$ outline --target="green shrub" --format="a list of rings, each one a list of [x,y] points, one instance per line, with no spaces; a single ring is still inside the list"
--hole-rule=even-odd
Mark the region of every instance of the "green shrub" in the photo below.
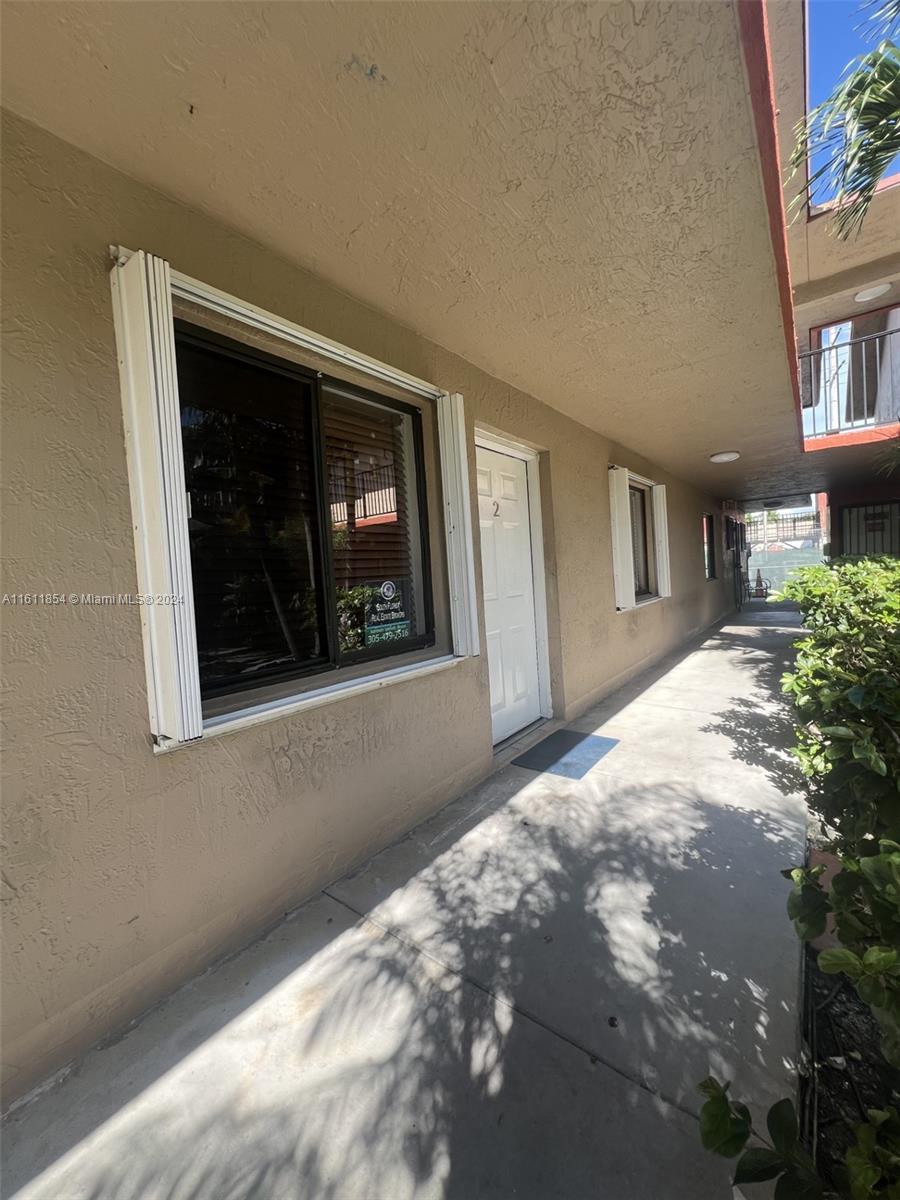
[[[734,1186],[777,1180],[775,1200],[820,1200],[826,1193],[811,1156],[800,1145],[798,1123],[793,1103],[788,1099],[781,1099],[769,1109],[766,1120],[767,1136],[755,1128],[747,1105],[729,1098],[729,1086],[710,1076],[697,1086],[705,1100],[700,1111],[700,1136],[705,1149],[725,1157],[737,1159],[733,1180]],[[900,1195],[900,1117],[894,1108],[868,1109],[867,1120],[856,1127],[854,1143],[847,1152],[842,1179],[837,1181],[843,1194],[851,1200],[896,1200]]]
[[[887,1200],[900,1196],[900,1116],[895,1108],[889,1107],[885,1109],[869,1109],[867,1122],[856,1127],[856,1144],[851,1147],[846,1156],[846,1188],[852,1200],[865,1200],[881,1198]]]
[[[725,1157],[738,1158],[733,1183],[739,1185],[778,1179],[775,1195],[780,1200],[819,1200],[825,1191],[812,1160],[800,1144],[797,1118],[792,1101],[784,1098],[771,1107],[767,1116],[768,1138],[754,1128],[749,1110],[745,1104],[733,1100],[728,1096],[729,1083],[722,1084],[711,1075],[697,1086],[705,1100],[700,1111],[700,1135],[704,1148]],[[746,1148],[751,1139],[765,1144]]]
[[[827,890],[821,883],[824,866],[798,867],[783,872],[794,884],[787,908],[799,936],[806,941],[822,935],[832,915],[841,947],[819,953],[821,971],[847,975],[881,1027],[884,1057],[900,1067],[900,560],[868,559],[798,569],[779,596],[797,601],[809,633],[798,643],[795,669],[783,677],[783,690],[794,698],[799,720],[795,752],[809,783],[807,800],[840,867]],[[702,1083],[701,1137],[708,1150],[738,1159],[735,1184],[777,1179],[777,1200],[812,1200],[824,1193],[813,1164],[798,1143],[793,1105],[781,1100],[768,1112],[769,1144],[746,1148],[751,1139],[764,1140],[753,1128],[747,1107],[730,1099],[725,1085],[711,1078]],[[846,1157],[842,1193],[854,1200],[900,1196],[900,1119],[894,1108],[871,1109]]]
[[[798,602],[810,635],[798,643],[795,670],[784,677],[783,689],[792,696],[801,720],[795,752],[810,783],[809,802],[837,851],[854,854],[874,853],[876,846],[864,844],[881,837],[896,838],[900,828],[900,568],[898,559],[871,559],[804,568],[786,583],[782,595]]]
[[[884,1056],[900,1067],[900,969],[895,948],[900,947],[900,560],[870,559],[804,568],[785,586],[783,595],[797,601],[810,634],[798,643],[795,670],[784,676],[783,689],[793,696],[802,723],[797,730],[797,754],[810,783],[808,800],[841,867],[827,892],[819,882],[823,868],[796,868],[785,873],[795,884],[787,906],[800,938],[811,941],[825,931],[828,915],[833,914],[842,950],[821,955],[822,970],[847,973],[882,1027]]]

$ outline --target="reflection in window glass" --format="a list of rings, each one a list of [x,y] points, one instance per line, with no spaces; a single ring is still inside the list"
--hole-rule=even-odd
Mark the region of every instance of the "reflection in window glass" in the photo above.
[[[288,371],[236,357],[182,335],[176,339],[185,477],[191,505],[189,529],[201,688],[204,698],[304,672],[326,655],[322,598],[320,549],[314,486],[311,423],[313,397],[311,381]]]
[[[631,539],[635,589],[635,596],[650,595],[649,563],[647,538],[648,528],[646,506],[647,494],[644,488],[629,486],[629,500],[631,523]]]
[[[383,405],[333,383],[325,383],[321,392],[339,648],[342,657],[389,655],[427,634],[418,497],[414,419],[413,412]]]
[[[433,630],[423,478],[422,414],[415,408],[314,374],[306,368],[182,322],[176,323],[176,345],[183,456],[190,511],[188,523],[201,691],[205,714],[218,715],[254,696],[273,699],[290,694],[295,680],[360,660],[383,659],[433,644]]]

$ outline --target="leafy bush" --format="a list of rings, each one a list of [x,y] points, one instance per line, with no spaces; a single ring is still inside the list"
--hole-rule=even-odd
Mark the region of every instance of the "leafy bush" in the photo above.
[[[799,569],[778,596],[797,601],[810,634],[798,643],[795,669],[783,677],[783,690],[792,696],[800,719],[795,752],[809,782],[808,801],[824,835],[826,848],[837,856],[839,867],[827,890],[822,883],[825,866],[791,868],[782,873],[794,883],[787,910],[802,940],[813,940],[824,932],[831,915],[841,946],[818,954],[822,972],[847,975],[881,1027],[884,1057],[900,1067],[900,560],[867,559]],[[702,1083],[701,1137],[706,1148],[729,1157],[738,1157],[735,1184],[777,1179],[776,1200],[814,1200],[824,1193],[811,1159],[798,1144],[793,1106],[789,1100],[780,1101],[768,1112],[769,1144],[745,1148],[755,1132],[747,1107],[728,1098],[727,1085],[710,1078]],[[847,1153],[845,1179],[838,1181],[849,1200],[900,1197],[900,1118],[894,1108],[869,1109],[867,1122],[857,1127],[855,1143]]]
[[[711,1076],[698,1084],[698,1089],[706,1099],[700,1111],[700,1131],[702,1143],[706,1149],[726,1157],[739,1157],[732,1183],[738,1185],[777,1179],[776,1200],[816,1200],[823,1195],[823,1186],[810,1156],[800,1144],[798,1124],[793,1104],[789,1099],[780,1100],[770,1108],[767,1117],[769,1140],[754,1129],[750,1113],[745,1104],[731,1100],[728,1094],[729,1084],[722,1084]],[[751,1137],[766,1144],[746,1148]]]
[[[864,842],[881,837],[895,837],[900,830],[900,571],[900,560],[869,559],[801,569],[786,583],[782,595],[798,602],[811,635],[798,642],[795,670],[784,677],[782,688],[794,698],[801,720],[795,752],[811,784],[809,800],[836,850],[852,853],[870,853]]]
[[[755,1129],[747,1105],[729,1098],[728,1086],[709,1076],[697,1086],[705,1100],[700,1112],[701,1141],[705,1148],[725,1157],[738,1159],[733,1180],[734,1186],[776,1180],[775,1200],[820,1200],[826,1193],[811,1156],[800,1145],[798,1123],[793,1103],[788,1099],[781,1099],[769,1109],[766,1121],[768,1138]],[[867,1121],[856,1127],[854,1143],[847,1152],[843,1177],[838,1183],[849,1200],[896,1200],[900,1195],[900,1116],[894,1108],[868,1109]],[[763,1144],[748,1146],[751,1139]]]
[[[795,671],[784,676],[783,687],[793,697],[803,724],[797,729],[797,755],[811,783],[808,803],[819,819],[829,848],[839,856],[840,868],[827,892],[819,881],[824,868],[796,868],[785,873],[795,884],[787,906],[800,938],[810,941],[824,932],[831,913],[843,950],[820,955],[821,969],[847,973],[882,1028],[884,1056],[900,1067],[900,966],[895,948],[900,946],[900,560],[868,559],[802,569],[785,587],[783,595],[798,602],[810,635],[799,642]]]
[[[880,1197],[886,1200],[900,1196],[900,1116],[895,1108],[869,1109],[867,1122],[857,1127],[855,1144],[849,1150],[846,1157],[847,1174],[846,1185],[851,1200],[868,1200]]]
[[[828,914],[834,913],[836,933],[841,943],[841,949],[822,951],[817,963],[824,973],[844,973],[853,981],[862,1000],[869,1006],[882,1031],[882,1049],[887,1060],[900,1069],[900,954],[896,948],[900,945],[900,843],[882,839],[876,853],[860,858],[841,858],[841,869],[832,881],[830,891],[825,891],[819,882],[825,867],[797,868],[783,872],[795,885],[788,901],[788,911],[802,940],[813,940],[825,932]]]

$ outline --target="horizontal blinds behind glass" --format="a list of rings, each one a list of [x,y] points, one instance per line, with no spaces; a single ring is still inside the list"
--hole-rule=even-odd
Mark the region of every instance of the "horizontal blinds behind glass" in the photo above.
[[[341,654],[398,652],[404,643],[426,633],[424,589],[412,412],[398,410],[341,390],[329,382],[322,388],[324,441]],[[392,589],[390,600],[378,596],[383,584]]]
[[[333,402],[327,388],[324,392],[327,416],[324,432],[333,520],[346,522],[351,514],[359,521],[406,512],[408,499],[403,442],[398,422],[372,420],[363,409],[356,413],[337,402]],[[372,408],[373,418],[379,410]]]

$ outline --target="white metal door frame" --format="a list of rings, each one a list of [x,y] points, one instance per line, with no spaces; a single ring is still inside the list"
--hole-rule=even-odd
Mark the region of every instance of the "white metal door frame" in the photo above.
[[[476,426],[475,433],[475,446],[521,460],[525,462],[532,571],[532,584],[534,612],[539,703],[541,716],[549,719],[552,715],[552,702],[549,661],[549,644],[540,483],[539,452],[528,446]]]

